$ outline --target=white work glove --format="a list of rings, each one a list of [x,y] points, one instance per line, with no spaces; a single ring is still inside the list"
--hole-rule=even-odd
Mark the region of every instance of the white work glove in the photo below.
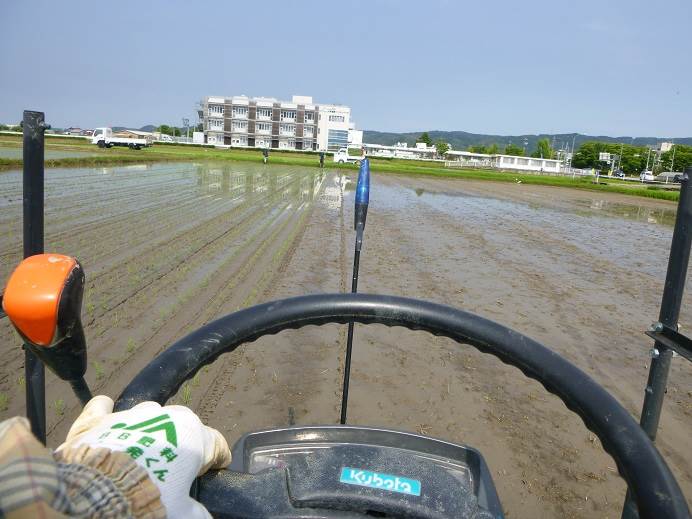
[[[129,410],[113,413],[114,401],[108,397],[101,394],[88,402],[68,433],[66,441],[57,450],[67,447],[76,447],[83,444],[128,453],[138,464],[146,469],[151,479],[159,488],[162,502],[166,509],[168,517],[200,518],[210,518],[209,512],[199,503],[189,496],[190,487],[196,476],[204,474],[208,469],[225,467],[231,462],[231,454],[225,439],[218,431],[204,425],[188,407],[173,405],[163,407],[152,401],[140,403]]]

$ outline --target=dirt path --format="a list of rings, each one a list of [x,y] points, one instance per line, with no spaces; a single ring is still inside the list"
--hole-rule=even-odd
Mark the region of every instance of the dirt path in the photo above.
[[[78,255],[86,267],[88,283],[84,312],[91,364],[88,379],[94,390],[115,396],[141,367],[175,339],[218,316],[258,302],[305,293],[345,291],[350,282],[353,241],[352,186],[331,173],[325,176],[292,168],[239,165],[190,167],[165,165],[138,169],[116,168],[96,177],[93,172],[56,172],[47,188],[50,248]],[[635,415],[640,411],[651,342],[640,332],[657,316],[671,230],[673,204],[564,189],[378,175],[374,179],[362,262],[360,291],[405,295],[459,306],[517,329],[558,351],[605,386]],[[495,359],[442,338],[379,326],[356,326],[349,422],[411,430],[480,448],[488,461],[508,516],[618,517],[625,489],[612,462],[580,420],[540,386]],[[176,396],[234,441],[244,432],[278,425],[338,422],[345,326],[327,326],[286,332],[250,344],[208,366]],[[692,369],[678,358],[674,362],[658,443],[688,496],[692,495],[691,460],[685,448],[692,421]],[[4,278],[17,260],[21,195],[17,180],[6,174],[0,182],[0,273]],[[3,417],[23,411],[22,356],[7,322],[0,322],[0,341],[5,345],[6,363],[0,374],[0,389],[10,400]],[[48,397],[50,440],[58,443],[78,410],[75,400],[49,374]],[[684,326],[692,320],[685,309],[680,323]],[[692,308],[689,288],[683,308]]]

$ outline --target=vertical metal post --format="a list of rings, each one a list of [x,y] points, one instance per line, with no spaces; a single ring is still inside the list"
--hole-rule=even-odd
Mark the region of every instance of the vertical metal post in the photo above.
[[[659,316],[659,324],[677,330],[680,310],[686,279],[692,241],[692,190],[689,178],[692,174],[692,167],[687,167],[682,179],[679,201],[673,233],[666,277]],[[666,390],[673,351],[657,341],[654,345],[644,400],[640,424],[651,440],[655,441]],[[622,517],[629,519],[638,517],[638,512],[629,492],[624,505]]]
[[[23,256],[27,257],[44,252],[44,133],[46,126],[43,112],[24,111],[23,116]],[[45,377],[43,363],[25,346],[25,368],[26,410],[33,434],[45,445],[46,439],[45,412]]]
[[[353,339],[354,327],[354,322],[348,323],[347,346],[345,358],[344,373],[341,408],[340,423],[345,425],[347,418],[347,410],[349,389]],[[351,293],[357,293],[358,276],[359,266],[360,246],[357,245],[354,255],[354,260],[352,280],[352,288]],[[360,241],[362,244],[362,237]]]

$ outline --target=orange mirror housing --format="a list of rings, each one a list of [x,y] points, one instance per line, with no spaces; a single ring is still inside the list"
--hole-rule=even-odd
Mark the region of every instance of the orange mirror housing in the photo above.
[[[58,312],[63,291],[78,264],[75,258],[58,254],[41,254],[26,258],[17,267],[8,280],[3,297],[3,309],[19,332],[32,344],[47,347],[58,341]]]

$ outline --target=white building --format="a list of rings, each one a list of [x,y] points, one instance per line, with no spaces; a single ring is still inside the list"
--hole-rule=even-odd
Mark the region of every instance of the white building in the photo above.
[[[560,173],[563,160],[537,158],[496,154],[491,155],[487,154],[474,153],[466,151],[450,151],[445,154],[450,166],[454,165],[476,167],[484,167],[493,168],[543,172],[550,173]]]
[[[362,145],[369,156],[388,158],[395,158],[415,160],[433,160],[437,158],[437,151],[434,146],[428,147],[423,143],[416,143],[416,147],[409,147],[407,143],[397,142],[394,146],[390,146],[377,144],[370,144],[366,143]]]
[[[328,104],[315,104],[310,96],[293,96],[291,101],[281,101],[274,98],[234,96],[232,97],[204,97],[198,109],[199,116],[203,123],[203,132],[205,136],[205,142],[209,144],[296,150],[334,150],[362,142],[362,131],[355,130],[355,126],[351,119],[351,109],[347,106]]]

